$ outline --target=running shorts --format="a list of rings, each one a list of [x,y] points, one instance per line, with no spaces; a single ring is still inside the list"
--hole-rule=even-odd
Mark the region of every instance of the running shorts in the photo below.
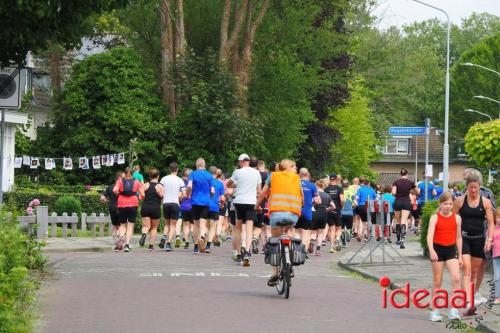
[[[118,208],[118,211],[120,224],[131,223],[135,223],[137,215],[137,207],[120,207],[122,208]]]
[[[254,220],[255,212],[255,205],[249,204],[234,204],[236,212],[236,216],[238,220],[239,221],[243,221],[244,224],[247,221],[252,221]]]
[[[327,219],[327,213],[325,208],[321,209],[316,208],[316,209],[313,213],[313,217],[311,226],[311,230],[322,230],[326,227]]]
[[[352,230],[353,222],[353,216],[351,215],[342,215],[341,218],[342,223],[342,227],[344,227],[350,230],[351,228]]]
[[[309,220],[303,216],[300,216],[295,226],[296,229],[310,230],[312,225],[312,221],[310,220]]]
[[[193,205],[192,206],[192,211],[193,219],[194,221],[202,219],[206,219],[208,218],[209,206]]]
[[[113,226],[119,226],[120,224],[118,209],[115,205],[114,207],[109,207],[109,211],[111,222]]]
[[[362,222],[368,222],[367,213],[367,208],[363,205],[364,206],[359,206],[359,215]],[[375,213],[371,213],[371,222],[372,224],[376,224],[376,215]]]
[[[438,258],[438,261],[443,262],[453,259],[458,259],[458,257],[456,245],[446,246],[434,243],[433,245],[434,249],[437,254]]]
[[[261,228],[263,224],[264,220],[264,215],[266,214],[262,210],[255,213],[254,223],[254,227],[257,228]]]
[[[174,203],[165,203],[163,206],[163,214],[165,219],[167,220],[171,220],[178,219],[180,208],[178,204]]]
[[[228,214],[230,222],[230,224],[234,226],[235,224],[236,226],[236,211],[234,210],[229,210]]]
[[[183,222],[187,222],[194,223],[193,216],[191,211],[181,211],[181,215],[182,219]]]
[[[484,237],[478,238],[468,238],[464,236],[462,236],[462,254],[465,255],[467,254],[473,257],[478,258],[485,258],[484,245],[485,247],[485,239]]]
[[[161,215],[161,206],[159,205],[147,205],[142,204],[144,205],[141,208],[141,213],[140,211],[141,217],[148,217],[151,219],[160,219]]]
[[[327,216],[327,220],[328,226],[342,226],[341,215],[341,214],[340,210],[334,210],[330,212],[329,212]]]
[[[403,210],[412,211],[411,203],[409,200],[401,199],[396,199],[394,203],[394,208],[393,206],[394,211],[401,211]]]
[[[212,221],[218,221],[219,217],[219,212],[217,212],[209,211],[208,215],[208,219]]]

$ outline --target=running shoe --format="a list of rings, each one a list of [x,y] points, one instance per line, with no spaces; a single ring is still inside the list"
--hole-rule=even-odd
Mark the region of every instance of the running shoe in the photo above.
[[[203,237],[202,238],[198,240],[198,244],[199,250],[201,253],[205,253],[205,241]]]
[[[143,233],[141,236],[140,241],[139,239],[139,243],[140,247],[144,247],[146,239],[146,233]]]
[[[211,244],[207,244],[205,248],[205,253],[210,253],[211,251]]]
[[[258,240],[255,238],[253,238],[252,241],[252,252],[253,254],[257,254],[259,253],[258,246]]]
[[[235,262],[237,263],[235,264],[241,265],[243,261],[242,258],[243,257],[239,254],[237,254]]]
[[[232,260],[236,260],[238,256],[238,255],[237,251],[233,250],[231,258]]]
[[[308,247],[308,253],[313,253],[314,251],[314,245],[312,241],[311,241]]]
[[[395,243],[395,245],[401,245],[401,241],[399,240],[398,239]]]
[[[232,241],[232,237],[230,236],[228,236],[226,240],[226,242],[231,242]]]
[[[435,322],[440,322],[444,319],[443,318],[440,313],[439,310],[432,310],[429,317],[430,321]]]
[[[488,303],[488,299],[487,299],[484,297],[478,292],[476,292],[474,296],[474,301],[475,305],[479,305]]]
[[[347,233],[346,237],[346,241],[349,242],[350,242],[352,237],[350,233]]]
[[[168,252],[173,251],[173,248],[172,248],[170,243],[168,243],[170,242],[166,243],[165,247],[165,251]]]
[[[459,312],[456,308],[452,308],[449,310],[448,317],[451,320],[461,320],[461,318]]]
[[[387,238],[386,239],[389,244],[393,243],[392,242],[392,241],[390,237],[389,237]]]
[[[361,237],[357,236],[356,239],[357,242],[361,242]]]
[[[221,242],[218,240],[213,243],[214,247],[221,247]]]
[[[267,286],[273,287],[277,285],[279,279],[277,275],[272,275],[269,279],[267,283],[269,285]]]
[[[184,247],[184,249],[189,249],[189,242],[185,242]]]
[[[181,240],[179,236],[177,236],[175,242],[175,247],[178,248],[179,248],[181,244]]]
[[[250,257],[251,259],[250,253],[247,252],[244,256],[243,259],[243,266],[245,267],[249,267],[250,265]]]
[[[198,254],[200,253],[199,248],[200,247],[196,244],[195,243],[193,252],[194,254]]]
[[[405,246],[403,241],[401,241],[400,244],[400,249],[405,249]]]
[[[162,237],[159,244],[159,248],[163,249],[165,245],[166,239],[165,237]]]
[[[150,244],[148,248],[149,253],[150,252],[154,251],[154,247],[153,244]]]
[[[329,252],[332,253],[336,253],[335,247],[331,246],[333,247],[331,247]]]
[[[129,244],[126,244],[124,247],[124,252],[130,252],[131,249],[130,248]]]
[[[381,240],[381,237],[377,237],[376,240],[378,242],[382,241]]]
[[[321,254],[319,250],[318,249],[315,253],[316,256],[320,256]]]
[[[305,259],[307,259],[307,260],[311,258],[308,252],[307,254],[306,252]]]
[[[265,254],[265,247],[263,247],[261,251],[261,254]]]
[[[326,242],[327,241],[323,240],[321,246],[326,246]]]
[[[464,317],[468,317],[473,316],[477,314],[477,307],[473,306],[475,307],[469,307],[463,314]]]
[[[342,248],[340,243],[339,240],[336,240],[336,251],[339,252],[340,252]]]
[[[120,250],[121,249],[117,246],[119,245],[115,245],[114,250],[115,252],[119,252]]]

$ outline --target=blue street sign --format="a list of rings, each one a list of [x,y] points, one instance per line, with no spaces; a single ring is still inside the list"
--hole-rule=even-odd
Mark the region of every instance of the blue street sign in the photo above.
[[[427,134],[426,133],[426,127],[390,127],[389,130],[389,135],[413,135],[418,136]]]

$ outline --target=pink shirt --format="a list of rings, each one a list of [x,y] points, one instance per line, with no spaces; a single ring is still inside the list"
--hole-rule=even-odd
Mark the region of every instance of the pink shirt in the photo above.
[[[117,206],[118,208],[131,207],[138,207],[139,203],[138,197],[137,195],[131,196],[125,196],[120,194],[118,197]],[[139,190],[143,185],[143,184],[136,180],[135,179],[133,188],[133,192],[138,192]],[[123,181],[119,181],[115,183],[115,188],[118,188],[119,193],[123,192]]]
[[[493,245],[493,257],[500,257],[500,226],[495,226],[494,230]]]

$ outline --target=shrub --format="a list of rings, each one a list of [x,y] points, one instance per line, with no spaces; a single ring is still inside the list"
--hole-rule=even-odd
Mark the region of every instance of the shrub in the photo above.
[[[421,246],[424,251],[424,256],[428,257],[427,236],[428,229],[430,217],[435,213],[439,206],[439,202],[436,200],[431,200],[433,201],[429,201],[423,206],[422,211],[422,224],[420,238],[420,242]]]
[[[67,196],[62,196],[57,199],[54,205],[54,209],[57,214],[60,215],[65,212],[70,215],[73,213],[77,213],[79,217],[80,215],[81,217],[82,209],[81,202],[73,196],[69,195],[65,195]]]
[[[16,225],[12,222],[0,221],[0,332],[28,332],[32,330],[33,310],[33,304],[38,286],[37,279],[32,276],[31,272],[34,270],[43,270],[45,259],[41,254],[40,245],[28,238],[25,234],[18,230]]]

